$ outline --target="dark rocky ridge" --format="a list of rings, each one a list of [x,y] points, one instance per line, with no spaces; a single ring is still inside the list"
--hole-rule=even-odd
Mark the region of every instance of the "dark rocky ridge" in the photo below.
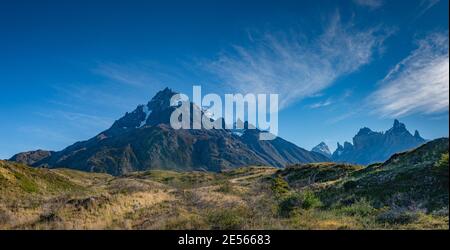
[[[46,157],[33,162],[33,166],[65,167],[92,172],[105,172],[115,175],[157,168],[164,169],[220,171],[232,168],[251,165],[266,165],[282,167],[288,164],[325,161],[329,158],[314,152],[310,152],[280,138],[270,141],[261,141],[256,138],[260,130],[246,130],[241,137],[226,129],[200,129],[196,130],[190,129],[175,130],[170,125],[170,116],[174,108],[169,106],[170,98],[176,93],[167,88],[156,94],[154,98],[145,105],[139,105],[133,112],[127,113],[109,128],[89,140],[78,142],[58,152],[54,152]],[[191,111],[197,107],[191,103]]]
[[[413,136],[407,129],[405,125],[397,120],[395,120],[393,126],[385,132],[376,132],[366,127],[359,130],[359,132],[353,137],[353,144],[345,141],[343,146],[338,143],[337,148],[332,156],[333,161],[361,164],[369,164],[377,162],[382,162],[388,159],[393,154],[414,148],[426,142],[426,140],[422,138],[417,130],[416,130]]]

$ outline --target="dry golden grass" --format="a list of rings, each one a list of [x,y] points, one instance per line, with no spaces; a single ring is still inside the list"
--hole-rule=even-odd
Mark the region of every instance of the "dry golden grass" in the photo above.
[[[359,203],[343,208],[314,207],[309,209],[295,208],[288,217],[280,215],[280,203],[283,197],[274,194],[271,179],[279,174],[278,169],[266,167],[251,167],[238,169],[219,174],[200,172],[151,171],[131,174],[123,177],[115,177],[105,174],[94,174],[65,169],[34,169],[21,165],[0,161],[0,229],[320,229],[392,229],[448,229],[448,213],[443,215],[418,214],[417,219],[409,223],[395,225],[377,222],[377,216],[385,210],[375,209],[364,203]],[[333,179],[328,181],[313,183],[306,188],[309,190],[320,190],[337,184],[340,179]],[[304,185],[298,188],[294,186],[289,189],[286,195],[305,190]],[[322,166],[315,164],[308,167],[319,168],[328,168],[332,165]]]

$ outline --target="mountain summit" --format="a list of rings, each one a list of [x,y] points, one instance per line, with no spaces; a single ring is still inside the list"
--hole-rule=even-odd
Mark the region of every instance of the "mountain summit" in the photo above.
[[[60,151],[34,158],[32,166],[66,167],[91,172],[105,172],[115,175],[119,175],[130,172],[153,169],[203,170],[216,172],[232,168],[251,165],[267,165],[281,167],[289,164],[324,161],[328,159],[319,153],[308,151],[278,137],[271,141],[260,141],[256,135],[261,131],[248,129],[240,136],[231,130],[223,129],[183,129],[175,130],[170,125],[170,117],[175,107],[170,107],[170,99],[176,93],[167,87],[155,95],[147,104],[138,106],[132,112],[128,112],[122,117],[114,122],[112,126],[89,140],[78,142]],[[33,156],[38,154],[31,152],[17,154],[14,158],[26,161],[28,156]],[[199,108],[192,103],[190,108]]]
[[[324,155],[329,158],[331,158],[332,154],[328,146],[325,142],[321,142],[310,151],[315,152],[316,152]]]
[[[116,120],[110,128],[102,133],[100,134],[107,137],[119,134],[138,128],[140,128],[147,125],[152,126],[159,124],[170,124],[170,115],[173,110],[173,107],[170,107],[170,98],[177,93],[173,92],[170,88],[165,88],[164,90],[158,92],[147,104],[143,105],[139,105],[135,110],[130,113],[127,112],[123,117],[118,120]]]
[[[405,125],[396,119],[390,129],[385,132],[376,132],[366,127],[360,129],[353,139],[353,144],[349,142],[345,142],[343,146],[338,143],[337,148],[333,154],[332,159],[339,162],[345,162],[361,164],[368,164],[376,162],[382,162],[386,160],[395,153],[411,149],[423,144],[426,140],[422,138],[416,129],[414,136],[407,130]]]

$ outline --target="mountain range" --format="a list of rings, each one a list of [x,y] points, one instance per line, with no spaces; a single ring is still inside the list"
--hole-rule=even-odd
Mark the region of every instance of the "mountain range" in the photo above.
[[[386,160],[395,153],[401,152],[415,148],[426,142],[425,138],[422,138],[417,130],[415,131],[414,135],[407,130],[405,125],[397,120],[395,120],[392,127],[388,130],[384,132],[376,132],[366,127],[359,130],[359,131],[353,138],[353,143],[345,142],[343,146],[338,143],[337,148],[333,153],[331,157],[332,160],[338,162],[343,162],[361,164],[369,164],[377,162],[382,162]]]
[[[270,141],[263,141],[259,140],[260,129],[244,129],[239,136],[231,130],[223,129],[173,129],[170,124],[170,117],[175,107],[170,106],[170,98],[177,93],[168,88],[157,93],[146,105],[139,105],[133,112],[128,112],[121,118],[115,121],[111,127],[88,140],[78,142],[60,151],[54,152],[42,150],[22,153],[13,156],[11,160],[35,166],[64,167],[91,172],[104,172],[115,175],[120,175],[130,172],[154,169],[202,170],[218,172],[227,169],[251,165],[266,165],[281,167],[291,164],[300,163],[329,161],[329,158],[319,153],[306,150],[279,137]],[[191,110],[200,108],[191,103]]]
[[[116,175],[120,175],[131,172],[153,169],[199,170],[219,172],[224,170],[243,166],[256,165],[265,165],[279,167],[300,163],[323,162],[332,161],[366,165],[387,160],[393,154],[414,148],[426,142],[416,129],[414,135],[409,132],[404,124],[396,120],[391,128],[385,132],[376,132],[366,127],[360,129],[353,139],[353,143],[344,142],[343,146],[338,142],[336,150],[332,153],[327,145],[322,142],[309,151],[279,137],[273,140],[259,140],[260,130],[253,128],[248,130],[249,124],[245,121],[243,130],[229,129],[173,129],[170,124],[170,116],[176,107],[170,106],[170,98],[177,93],[168,88],[157,93],[147,104],[137,106],[132,112],[128,112],[122,117],[114,122],[110,128],[85,141],[77,142],[60,151],[50,151],[40,150],[18,153],[9,160],[33,166],[66,167],[91,172],[102,172]],[[191,110],[200,108],[190,102]]]

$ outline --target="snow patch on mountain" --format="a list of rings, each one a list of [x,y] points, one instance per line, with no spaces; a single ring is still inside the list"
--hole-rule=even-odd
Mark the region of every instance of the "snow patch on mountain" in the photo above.
[[[332,155],[330,150],[328,146],[323,142],[322,142],[316,146],[311,150],[314,152],[315,152],[319,153],[328,157],[332,157],[330,156]]]
[[[145,114],[145,119],[142,121],[141,122],[139,126],[140,127],[144,126],[146,123],[150,114],[152,113],[152,109],[151,111],[148,107],[148,105],[144,105],[143,107],[143,111]]]

